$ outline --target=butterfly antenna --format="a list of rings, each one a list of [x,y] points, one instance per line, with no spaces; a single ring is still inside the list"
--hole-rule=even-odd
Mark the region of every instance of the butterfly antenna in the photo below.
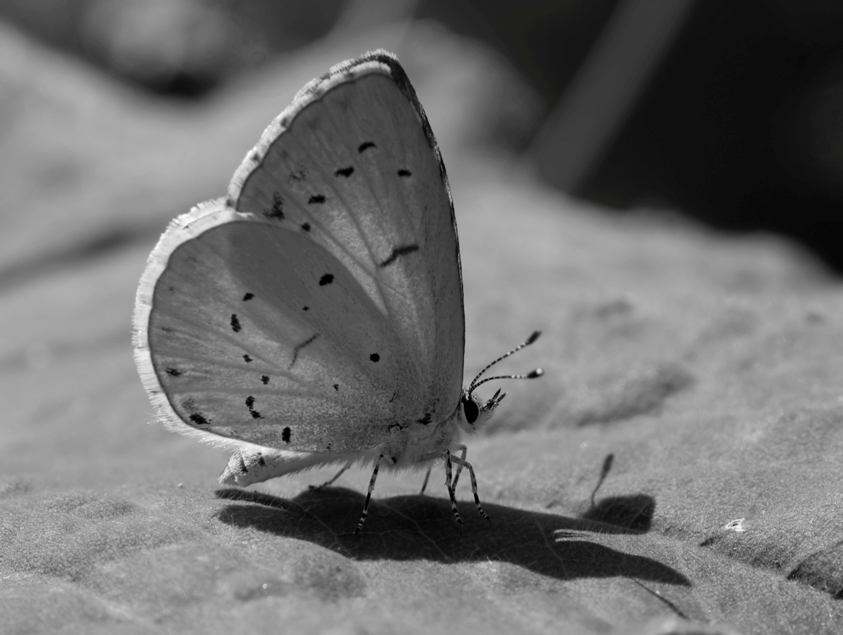
[[[521,374],[503,375],[490,377],[480,380],[481,377],[491,368],[498,363],[524,348],[534,343],[541,335],[541,331],[534,331],[526,340],[517,346],[505,353],[488,364],[477,374],[470,384],[468,391],[469,397],[476,388],[487,382],[500,379],[531,379],[539,377],[544,374],[541,368],[535,369],[525,374]]]

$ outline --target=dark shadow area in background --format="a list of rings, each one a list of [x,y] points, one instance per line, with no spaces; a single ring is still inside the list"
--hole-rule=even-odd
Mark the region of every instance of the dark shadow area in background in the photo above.
[[[843,202],[843,3],[826,0],[810,3],[782,0],[764,3],[735,3],[728,0],[695,0],[670,46],[656,60],[653,74],[642,82],[640,95],[623,114],[617,132],[578,184],[566,188],[571,194],[619,210],[643,207],[676,209],[718,228],[738,233],[769,231],[790,236],[815,252],[826,264],[842,274]],[[602,44],[612,22],[635,2],[626,0],[504,3],[471,1],[457,5],[437,0],[422,1],[418,14],[438,20],[467,37],[481,40],[506,58],[544,104],[544,115],[551,117],[570,96],[569,89]],[[551,138],[549,152],[530,157],[550,183],[561,183],[557,168],[563,163],[571,139]],[[523,149],[536,139],[502,139],[510,148]],[[547,132],[539,120],[532,133]]]
[[[254,491],[233,489],[217,490],[217,498],[238,502],[224,507],[217,515],[220,521],[229,525],[312,542],[354,559],[430,560],[445,563],[493,560],[509,562],[537,573],[559,579],[623,577],[690,587],[690,580],[674,569],[647,557],[625,553],[600,544],[601,536],[639,533],[601,523],[521,510],[499,505],[485,505],[492,523],[480,518],[473,504],[459,504],[465,524],[462,528],[455,525],[447,500],[418,495],[373,500],[365,527],[359,536],[352,532],[361,512],[364,496],[344,487],[309,490],[289,500]]]
[[[843,272],[843,251],[839,246],[843,232],[843,42],[843,3],[729,3],[708,0],[696,3],[689,18],[605,155],[575,193],[580,196],[618,209],[652,205],[677,208],[718,228],[739,232],[772,231],[791,236],[814,251],[838,273]]]

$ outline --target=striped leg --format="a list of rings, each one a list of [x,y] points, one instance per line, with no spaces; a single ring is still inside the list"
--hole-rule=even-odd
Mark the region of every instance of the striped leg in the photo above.
[[[423,495],[426,489],[429,479],[431,472],[432,466],[428,466],[421,488],[419,495]]]
[[[452,471],[451,454],[449,450],[444,450],[445,464],[446,486],[447,487],[450,499],[452,512],[455,520],[461,527],[463,521],[457,507],[454,488],[452,484]]]
[[[464,465],[467,452],[467,446],[461,444],[455,447],[460,453],[460,458],[463,462],[461,463],[455,460],[454,462],[457,463],[457,467],[452,483],[453,488],[456,490],[460,475]]]
[[[329,480],[318,485],[311,485],[309,486],[311,490],[320,489],[327,487],[331,485],[346,471],[351,467],[352,463],[353,462],[349,461]]]
[[[467,469],[470,475],[471,487],[477,509],[480,515],[488,521],[491,520],[483,508],[480,502],[477,490],[477,484],[474,470],[471,464],[465,460],[465,446],[462,446],[463,452],[461,457],[451,456],[447,459],[446,468],[446,472],[450,474],[450,462],[452,461],[457,464],[458,468],[454,480],[453,487],[456,486],[456,481],[459,476],[459,472],[463,467]],[[453,488],[450,490],[453,502]]]
[[[369,485],[362,512],[355,529],[355,534],[359,534],[365,522],[368,512],[368,508],[377,477],[380,463],[384,456],[381,454],[376,461],[372,475],[370,479]]]

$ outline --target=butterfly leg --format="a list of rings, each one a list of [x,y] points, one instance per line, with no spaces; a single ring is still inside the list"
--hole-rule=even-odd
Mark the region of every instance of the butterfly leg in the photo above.
[[[428,466],[419,494],[423,495],[426,489],[429,479],[431,472],[432,466]]]
[[[448,453],[448,459],[446,459],[446,472],[450,479],[450,465],[451,461],[457,464],[458,468],[457,472],[454,478],[454,487],[460,471],[463,467],[467,469],[469,473],[471,483],[471,487],[476,506],[480,515],[488,521],[491,520],[483,508],[480,502],[477,490],[477,485],[475,473],[471,463],[465,460],[465,446],[462,446],[463,452],[461,457],[453,456]],[[451,490],[452,500],[453,502],[453,487]]]
[[[460,454],[461,463],[455,460],[454,463],[457,463],[457,467],[452,483],[453,488],[456,490],[457,485],[463,466],[465,462],[467,451],[467,446],[462,444],[455,447]]]
[[[331,485],[346,471],[351,467],[352,463],[353,462],[349,461],[330,479],[318,485],[310,485],[309,489],[313,490],[320,489],[327,487]]]
[[[355,534],[359,534],[365,522],[368,513],[368,509],[372,493],[373,492],[379,469],[380,462],[385,457],[381,453],[376,461],[370,480],[369,485],[362,512],[355,529]]]
[[[445,465],[446,485],[449,494],[452,512],[455,520],[462,527],[463,521],[457,507],[454,488],[452,482],[452,457],[449,450],[445,450],[444,454],[445,460]]]

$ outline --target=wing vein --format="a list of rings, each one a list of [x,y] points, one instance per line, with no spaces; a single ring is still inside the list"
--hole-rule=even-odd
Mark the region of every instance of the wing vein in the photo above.
[[[324,169],[321,167],[320,162],[315,160],[310,150],[299,143],[299,149],[302,154],[306,154],[313,164],[321,174],[323,180],[327,187],[331,188],[345,212],[344,216],[350,220],[354,226],[362,242],[365,246],[373,266],[372,270],[369,274],[376,286],[378,291],[380,303],[384,308],[391,322],[394,317],[385,299],[385,295],[381,281],[375,269],[377,265],[376,259],[366,233],[363,230],[351,207],[332,183]],[[319,141],[323,148],[325,147],[321,137]]]
[[[348,214],[358,231],[365,245],[374,268],[371,275],[378,289],[381,301],[387,312],[390,322],[395,322],[394,311],[386,301],[385,289],[389,290],[394,296],[399,296],[407,302],[411,301],[402,290],[396,288],[381,278],[377,271],[379,255],[375,253],[367,236],[352,211],[353,207],[330,179],[330,175],[323,170],[320,165],[320,170]],[[379,196],[371,180],[370,170],[359,170],[365,183],[371,199],[378,206],[378,213],[374,215],[382,236],[390,237],[390,232],[384,230],[384,219],[388,218],[388,210],[384,211],[383,202],[383,196]],[[329,108],[327,118],[334,132],[339,137],[344,136],[335,116]],[[341,122],[353,127],[359,131],[354,118]],[[331,151],[325,145],[324,137],[319,136],[319,142],[324,150]],[[412,220],[409,224],[414,227],[414,234],[418,234]],[[356,143],[351,143],[350,147],[355,147]],[[394,137],[394,124],[391,137]],[[382,150],[379,146],[377,150]],[[402,209],[402,213],[407,213]]]
[[[265,387],[247,387],[242,389],[236,388],[232,388],[230,384],[217,387],[205,384],[202,390],[192,390],[172,391],[176,394],[187,395],[200,398],[205,397],[212,397],[220,395],[229,395],[242,396],[246,391],[250,395],[277,395],[287,397],[307,397],[322,401],[334,403],[338,402],[339,400],[326,397],[325,395],[310,391],[293,391],[281,389],[270,390]]]
[[[212,334],[216,337],[227,342],[240,351],[244,351],[268,366],[274,368],[280,368],[277,363],[266,358],[252,348],[248,348],[234,336],[224,330],[211,326],[206,323],[198,323],[186,318],[169,314],[167,317],[168,320],[191,328],[197,332],[207,335]],[[196,339],[201,343],[203,340],[191,335],[188,333],[178,333],[181,335]],[[225,365],[217,359],[213,360],[213,365]],[[191,360],[200,358],[192,356],[182,358]],[[239,366],[231,366],[234,368],[243,368]]]

